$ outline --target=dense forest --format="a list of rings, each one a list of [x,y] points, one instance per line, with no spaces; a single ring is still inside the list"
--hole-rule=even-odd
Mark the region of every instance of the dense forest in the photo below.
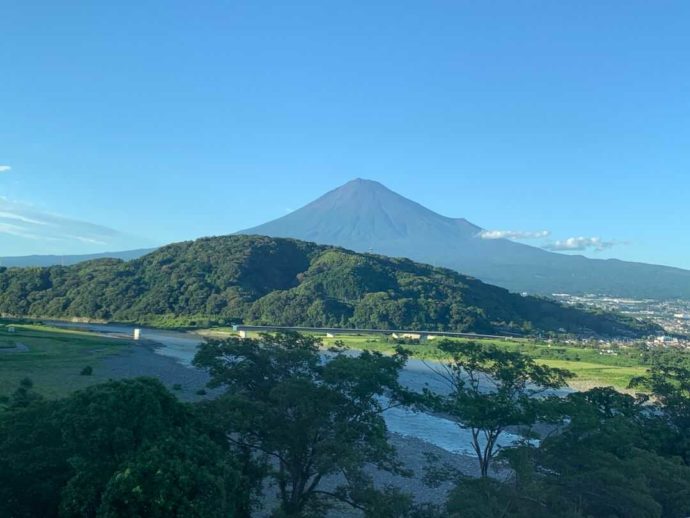
[[[0,268],[0,313],[14,316],[98,319],[156,325],[199,326],[212,324],[247,323],[275,325],[357,327],[362,328],[448,330],[465,332],[502,333],[562,332],[599,335],[640,336],[658,331],[653,325],[610,313],[595,313],[563,306],[547,299],[518,295],[449,270],[406,260],[353,252],[343,249],[294,240],[252,236],[225,236],[169,245],[143,257],[129,262],[111,259],[94,260],[67,267],[29,268]]]

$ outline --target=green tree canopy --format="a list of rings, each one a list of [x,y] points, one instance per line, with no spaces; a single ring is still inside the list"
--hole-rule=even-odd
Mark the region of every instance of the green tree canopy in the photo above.
[[[365,464],[372,464],[384,470],[401,472],[393,449],[388,443],[382,414],[388,402],[399,391],[398,374],[406,359],[402,352],[390,357],[366,352],[356,356],[341,353],[321,354],[317,338],[295,334],[280,334],[256,339],[231,339],[203,344],[194,361],[196,366],[207,369],[211,376],[211,386],[227,388],[226,394],[214,402],[215,414],[224,419],[234,442],[268,458],[269,474],[277,484],[280,500],[280,514],[287,516],[301,516],[308,512],[320,516],[335,502],[343,502],[362,509],[376,500],[371,478],[364,471]],[[338,487],[326,489],[323,484],[325,477],[340,476]]]
[[[491,463],[500,449],[498,440],[508,427],[528,427],[540,420],[548,419],[553,405],[543,397],[546,391],[563,387],[572,374],[567,371],[538,364],[530,357],[517,351],[508,351],[494,346],[471,342],[464,343],[445,341],[439,344],[439,349],[450,355],[453,359],[436,370],[437,374],[445,380],[449,389],[447,394],[432,393],[427,389],[424,404],[432,410],[441,412],[453,419],[460,427],[471,431],[473,448],[477,457],[482,478],[488,476]]]
[[[241,516],[256,487],[248,488],[243,478],[244,469],[226,439],[204,426],[187,405],[182,404],[155,379],[139,378],[96,385],[59,401],[34,401],[0,413],[0,515],[29,517],[164,516]]]
[[[645,390],[652,395],[651,405],[657,410],[653,413],[648,414],[650,426],[654,426],[653,437],[662,453],[680,456],[686,465],[690,465],[690,359],[684,354],[658,353],[652,356],[652,365],[645,375],[631,380],[631,387]]]

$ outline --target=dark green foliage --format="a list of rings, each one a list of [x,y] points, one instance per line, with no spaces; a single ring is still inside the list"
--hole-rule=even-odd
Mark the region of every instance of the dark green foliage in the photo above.
[[[57,517],[61,490],[74,472],[68,462],[70,452],[62,440],[60,413],[65,406],[64,402],[50,402],[40,401],[26,407],[13,409],[0,414],[0,516],[35,518],[48,518]]]
[[[245,501],[251,497],[251,491],[245,491],[240,468],[227,443],[201,424],[188,407],[180,403],[156,380],[143,378],[98,385],[77,393],[67,399],[49,402],[37,401],[22,407],[8,409],[0,415],[0,516],[45,517],[148,516],[236,516],[236,509],[246,507]]]
[[[222,518],[235,515],[233,497],[237,497],[240,474],[232,457],[223,455],[222,450],[205,435],[188,434],[165,439],[139,452],[123,465],[118,470],[110,479],[105,489],[98,515],[103,518],[139,517],[164,518],[172,516],[190,518]]]
[[[84,317],[167,326],[205,326],[238,322],[274,325],[358,327],[363,328],[448,330],[487,333],[545,331],[637,336],[654,332],[657,327],[624,317],[605,313],[596,314],[573,308],[567,308],[546,299],[520,296],[449,270],[398,259],[362,254],[300,241],[252,236],[227,236],[169,245],[139,259],[128,262],[108,259],[87,262],[68,267],[9,269],[0,272],[0,312],[20,316],[61,317]]]
[[[679,458],[657,452],[657,442],[653,434],[661,430],[655,416],[651,415],[641,399],[619,393],[609,388],[573,394],[562,401],[563,415],[569,418],[561,431],[544,439],[540,447],[523,446],[503,452],[513,470],[513,477],[504,483],[493,480],[462,480],[449,499],[447,506],[448,516],[459,517],[504,516],[514,518],[580,517],[651,518],[684,518],[690,510],[690,467]]]
[[[183,425],[187,413],[159,382],[151,380],[137,380],[101,385],[76,393],[64,414],[63,434],[67,446],[75,453],[70,462],[78,471],[69,481],[62,495],[62,514],[76,516],[93,514],[99,507],[102,493],[112,476],[131,455],[152,443],[156,442]]]
[[[562,397],[546,396],[544,389],[562,388],[569,376],[568,372],[539,365],[523,353],[470,343],[445,342],[438,346],[454,358],[441,372],[451,390],[446,396],[427,391],[423,403],[456,419],[461,427],[471,430],[482,476],[479,480],[466,478],[446,467],[431,466],[428,475],[431,481],[454,480],[458,482],[447,503],[446,514],[452,517],[472,517],[501,516],[515,518],[579,517],[652,518],[684,518],[690,511],[690,467],[685,456],[688,433],[686,418],[690,413],[690,371],[683,367],[686,361],[674,355],[660,355],[647,377],[636,381],[652,391],[655,403],[650,407],[649,396],[632,396],[620,393],[611,388],[599,388]],[[533,424],[541,427],[540,445],[525,442],[503,449],[494,448],[496,440],[507,427],[534,430]],[[488,468],[495,456],[512,468],[502,473],[501,480],[490,479]]]
[[[565,518],[582,518],[582,515],[573,513],[571,509],[566,508],[555,509],[547,506],[539,499],[510,483],[505,483],[489,478],[471,479],[465,477],[450,494],[447,503],[445,516],[452,518],[485,518],[494,517],[517,518],[550,518],[554,517]]]
[[[567,402],[571,422],[565,432],[545,440],[541,448],[536,453],[535,462],[538,472],[552,474],[541,481],[546,485],[544,493],[573,503],[578,511],[587,516],[646,517],[652,516],[681,518],[687,516],[690,509],[690,468],[677,457],[661,455],[656,451],[656,441],[649,433],[659,428],[654,424],[655,418],[643,404],[644,400],[621,394],[611,389],[595,389],[585,393],[572,395]]]
[[[19,387],[13,392],[8,402],[10,408],[25,408],[35,402],[41,401],[43,399],[40,395],[33,391],[33,381],[29,378],[25,378],[20,381]]]
[[[652,365],[645,376],[632,380],[631,386],[645,389],[654,395],[653,405],[657,411],[650,417],[650,422],[655,428],[650,434],[656,442],[658,448],[662,453],[681,457],[686,464],[690,465],[690,359],[686,354],[670,353],[657,353],[650,358]]]
[[[295,334],[280,334],[274,337],[267,335],[258,340],[231,339],[203,344],[194,361],[195,365],[207,369],[212,377],[210,385],[227,389],[226,395],[206,404],[233,434],[232,439],[237,444],[269,459],[269,474],[279,488],[280,506],[277,516],[320,516],[336,502],[340,501],[365,510],[372,516],[385,516],[374,512],[390,504],[390,494],[376,491],[364,469],[366,463],[395,473],[401,470],[388,443],[382,414],[385,404],[381,396],[395,397],[401,391],[396,379],[407,357],[401,352],[391,357],[365,352],[356,357],[336,353],[325,361],[319,352],[317,339]],[[324,488],[322,479],[337,474],[346,479],[336,488]]]

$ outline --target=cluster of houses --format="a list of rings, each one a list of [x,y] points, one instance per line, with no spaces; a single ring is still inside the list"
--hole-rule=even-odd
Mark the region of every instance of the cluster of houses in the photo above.
[[[690,349],[690,339],[676,336],[670,336],[664,335],[662,336],[657,336],[647,341],[646,344],[651,347],[677,348],[680,349]]]

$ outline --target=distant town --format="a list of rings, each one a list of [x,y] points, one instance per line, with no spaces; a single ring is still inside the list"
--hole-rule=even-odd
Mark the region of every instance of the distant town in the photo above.
[[[664,329],[666,334],[654,337],[649,337],[645,342],[650,346],[673,347],[690,349],[690,300],[659,300],[612,297],[592,294],[578,295],[560,293],[552,295],[556,300],[567,305],[600,309],[616,312],[633,317],[651,321],[659,325]]]

